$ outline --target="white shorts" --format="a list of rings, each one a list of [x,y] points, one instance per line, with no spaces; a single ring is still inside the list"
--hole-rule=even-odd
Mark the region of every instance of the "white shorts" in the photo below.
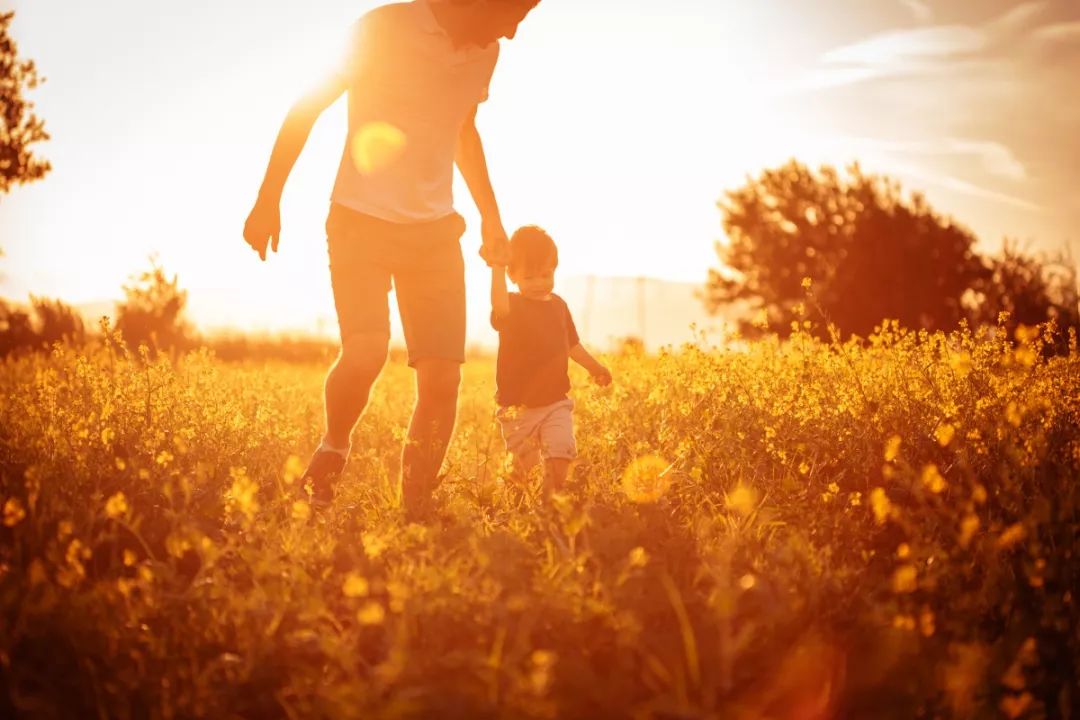
[[[496,414],[508,452],[520,456],[538,449],[542,459],[574,459],[576,455],[576,444],[573,431],[572,411],[574,406],[573,400],[568,398],[546,406],[531,408],[515,406],[504,406],[499,408]]]

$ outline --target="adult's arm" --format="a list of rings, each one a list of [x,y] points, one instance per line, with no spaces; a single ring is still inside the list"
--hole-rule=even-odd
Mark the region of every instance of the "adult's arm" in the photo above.
[[[509,259],[508,243],[489,173],[482,141],[475,122],[476,107],[463,124],[458,136],[455,160],[479,211],[481,216],[481,232],[483,244],[480,253],[489,266],[507,265]]]
[[[244,226],[244,239],[259,255],[265,261],[268,243],[275,253],[278,249],[280,230],[280,200],[286,181],[308,138],[311,130],[321,113],[338,99],[346,89],[345,79],[336,73],[302,96],[290,109],[279,131],[258,196]]]

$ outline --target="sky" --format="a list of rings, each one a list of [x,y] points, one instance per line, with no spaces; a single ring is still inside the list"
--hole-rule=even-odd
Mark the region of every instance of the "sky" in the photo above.
[[[994,251],[1008,235],[1036,250],[1080,249],[1080,104],[1074,98],[1080,67],[1080,4],[1072,0],[1009,2],[1002,0],[664,0],[543,0],[504,50],[478,121],[506,226],[543,224],[561,246],[559,277],[624,276],[702,283],[717,259],[713,244],[723,235],[716,200],[750,176],[794,157],[811,165],[861,163],[866,170],[890,174],[977,233],[983,250]],[[343,102],[322,117],[285,189],[281,252],[263,264],[240,237],[281,121],[291,102],[335,61],[351,21],[377,3],[354,0],[285,1],[5,0],[16,13],[11,29],[22,56],[34,59],[47,81],[30,96],[53,139],[36,147],[55,166],[48,178],[0,197],[0,296],[21,300],[31,293],[82,303],[120,297],[122,285],[154,255],[190,294],[191,315],[203,327],[335,331],[322,224],[347,127]],[[477,256],[479,220],[459,177],[454,194],[470,226],[465,237],[472,337],[483,337],[488,273]]]

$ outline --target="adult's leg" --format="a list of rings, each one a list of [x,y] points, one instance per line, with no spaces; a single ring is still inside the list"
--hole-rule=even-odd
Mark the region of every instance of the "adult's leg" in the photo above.
[[[417,399],[402,456],[402,493],[407,515],[420,519],[430,510],[431,496],[437,484],[438,475],[455,425],[461,364],[455,360],[429,358],[416,361]]]
[[[342,342],[340,354],[328,374],[324,388],[326,420],[326,433],[323,444],[340,451],[348,449],[352,430],[367,404],[371,387],[385,363],[390,334],[388,294],[391,288],[391,276],[386,250],[385,228],[377,220],[333,204],[326,223],[331,282]]]
[[[386,333],[379,331],[352,334],[343,340],[340,354],[329,372],[325,382],[326,443],[335,448],[349,448],[351,432],[366,407],[372,387],[386,361],[389,337]]]

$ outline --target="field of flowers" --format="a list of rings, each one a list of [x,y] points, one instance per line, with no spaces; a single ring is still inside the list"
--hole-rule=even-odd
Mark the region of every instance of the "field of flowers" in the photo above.
[[[116,341],[8,360],[0,368],[0,717],[223,718],[751,718],[1078,717],[1080,550],[1080,360],[1074,336],[1064,357],[1042,352],[1050,328],[1022,328],[1015,339],[986,334],[925,335],[889,327],[865,342],[827,343],[802,334],[717,352],[690,347],[653,356],[631,351],[609,358],[617,382],[601,390],[574,374],[579,457],[570,492],[548,501],[504,482],[502,449],[493,417],[493,363],[481,359],[466,364],[457,433],[447,460],[440,519],[426,526],[404,523],[393,479],[414,390],[408,368],[388,365],[355,437],[355,449],[333,507],[318,513],[297,496],[296,479],[321,430],[322,365],[227,363],[201,352],[174,359],[127,351]]]

